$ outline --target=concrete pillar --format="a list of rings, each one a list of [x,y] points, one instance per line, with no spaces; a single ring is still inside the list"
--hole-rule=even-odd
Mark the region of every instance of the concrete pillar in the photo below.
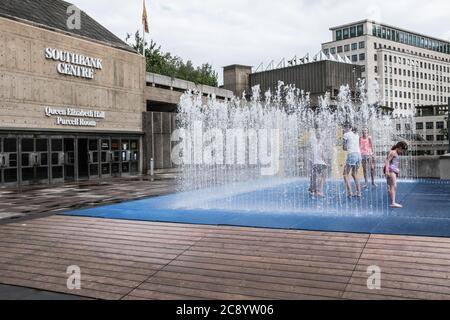
[[[236,65],[231,65],[224,67],[223,77],[224,75],[224,89],[229,90],[233,92],[236,97],[241,97],[244,91],[249,91],[249,76],[252,72],[252,66]]]

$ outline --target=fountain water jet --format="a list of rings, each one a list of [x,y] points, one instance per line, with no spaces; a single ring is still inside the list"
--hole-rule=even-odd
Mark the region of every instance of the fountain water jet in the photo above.
[[[216,209],[235,211],[286,212],[331,215],[380,215],[388,212],[387,200],[380,188],[387,188],[382,170],[387,153],[400,137],[392,117],[383,112],[378,103],[369,103],[365,82],[359,80],[354,98],[349,86],[342,86],[334,104],[327,94],[319,100],[318,106],[312,106],[309,95],[291,85],[280,82],[275,93],[265,92],[263,100],[258,86],[253,88],[251,99],[237,98],[230,101],[220,101],[210,95],[205,102],[200,92],[187,92],[181,99],[177,121],[178,129],[174,142],[178,142],[175,159],[181,170],[178,180],[179,189],[182,193],[173,206],[177,208],[184,208],[205,210]],[[342,149],[342,129],[345,124],[356,126],[360,132],[367,127],[374,139],[379,187],[366,191],[362,199],[347,199],[341,177],[346,154]],[[317,132],[320,133],[329,165],[329,180],[326,187],[325,199],[315,199],[309,195],[309,178],[312,168],[312,155],[311,144]],[[414,160],[408,156],[403,159],[404,172],[403,179],[415,179]],[[412,118],[402,119],[401,130],[408,125],[412,128]],[[269,167],[276,167],[274,174],[268,175],[262,173]],[[374,94],[379,98],[379,90],[375,87]],[[411,129],[407,134],[413,134]]]

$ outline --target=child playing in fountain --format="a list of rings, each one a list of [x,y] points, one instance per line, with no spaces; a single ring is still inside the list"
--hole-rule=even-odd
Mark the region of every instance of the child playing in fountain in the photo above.
[[[388,185],[388,189],[391,201],[390,208],[402,208],[404,207],[396,202],[397,184],[398,177],[400,176],[400,155],[408,150],[408,145],[404,142],[399,142],[392,148],[386,160],[384,169],[387,180]]]
[[[311,194],[320,197],[325,197],[324,192],[324,187],[326,182],[327,176],[327,170],[328,166],[326,160],[323,143],[322,144],[320,132],[316,131],[315,138],[316,139],[312,139],[312,161],[313,163],[311,181],[311,186],[310,190]]]
[[[368,189],[369,185],[368,178],[368,171],[370,171],[372,186],[376,187],[375,180],[375,160],[373,142],[372,138],[369,134],[369,129],[364,127],[362,135],[360,139],[360,147],[362,159],[362,163],[365,182],[364,189]]]
[[[360,138],[357,132],[357,128],[355,127],[346,126],[345,129],[346,133],[344,135],[343,148],[347,153],[347,157],[346,162],[344,168],[344,180],[346,187],[348,197],[353,197],[353,193],[349,176],[350,172],[356,185],[356,197],[362,197],[360,184],[358,175],[358,171],[361,165],[361,161]]]

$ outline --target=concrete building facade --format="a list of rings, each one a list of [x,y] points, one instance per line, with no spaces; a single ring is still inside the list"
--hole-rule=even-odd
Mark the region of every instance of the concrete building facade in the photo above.
[[[332,41],[322,44],[322,49],[326,55],[338,55],[349,58],[352,62],[363,67],[362,76],[372,89],[370,99],[374,101],[380,98],[384,106],[393,109],[394,116],[414,116],[416,106],[439,105],[445,104],[450,94],[450,42],[369,20],[365,20],[330,28],[332,35]]]
[[[441,105],[439,106],[425,106],[416,108],[415,123],[415,131],[419,138],[415,143],[417,156],[441,156],[450,153],[449,146],[449,142],[447,134],[448,130],[448,105]]]
[[[79,34],[70,34],[44,23],[48,15],[42,10],[51,9],[56,14],[69,5],[62,3],[48,2],[46,7],[34,12],[37,17],[42,16],[40,21],[25,19],[32,8],[2,6],[2,15],[0,19],[0,169],[0,186],[13,186],[40,183],[49,183],[123,175],[139,174],[142,164],[142,115],[144,111],[143,94],[145,74],[143,58],[113,35],[98,26],[98,33],[89,38]],[[92,20],[85,18],[86,23],[95,25]]]
[[[224,87],[234,92],[236,96],[241,96],[244,91],[248,94],[252,92],[251,88],[259,84],[262,95],[269,90],[273,93],[276,92],[279,81],[283,81],[287,85],[295,85],[295,87],[309,94],[312,105],[318,105],[318,99],[328,93],[331,99],[336,98],[342,85],[349,85],[351,90],[355,92],[355,84],[358,78],[361,78],[361,66],[346,63],[327,60],[318,60],[302,64],[252,73],[250,67],[245,67],[238,65],[232,65],[224,68]],[[235,81],[236,75],[241,81]]]
[[[171,168],[170,154],[171,150],[170,134],[175,128],[175,111],[181,95],[187,90],[196,90],[224,99],[232,97],[231,92],[217,88],[198,86],[193,83],[147,73],[145,58],[86,14],[81,11],[81,29],[67,29],[69,3],[58,0],[27,1],[17,0],[6,0],[0,4],[0,187],[14,187],[35,184],[43,184],[143,174],[148,171],[150,159],[154,160],[156,168]]]

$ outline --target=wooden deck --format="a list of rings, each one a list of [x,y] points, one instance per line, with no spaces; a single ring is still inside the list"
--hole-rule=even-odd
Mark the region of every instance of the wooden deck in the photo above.
[[[31,221],[0,226],[0,283],[15,285],[102,299],[450,299],[450,239],[319,232],[224,227],[128,221],[56,216]],[[82,275],[81,290],[69,291],[66,286],[67,275],[66,270],[69,265],[79,265]],[[367,288],[367,266],[378,265],[382,270],[381,290],[371,290]]]

